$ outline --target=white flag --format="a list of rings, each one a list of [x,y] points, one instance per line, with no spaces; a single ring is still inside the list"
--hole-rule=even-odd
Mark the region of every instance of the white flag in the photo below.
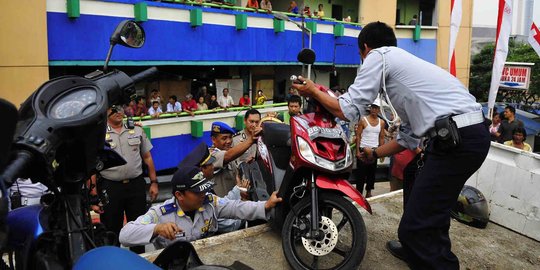
[[[505,64],[508,52],[509,40],[512,24],[512,14],[513,0],[499,0],[499,5],[497,29],[497,34],[495,48],[495,53],[493,65],[491,82],[488,101],[489,117],[491,117],[501,78],[503,69]]]
[[[450,32],[449,55],[449,72],[456,77],[455,48],[457,37],[461,23],[462,17],[462,0],[451,0],[451,13]]]
[[[531,27],[528,40],[529,43],[539,56],[540,56],[540,31],[533,21]]]

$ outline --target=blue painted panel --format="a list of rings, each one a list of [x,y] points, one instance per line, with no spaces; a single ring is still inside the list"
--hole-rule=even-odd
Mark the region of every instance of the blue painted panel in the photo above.
[[[188,23],[165,21],[151,20],[143,24],[147,35],[147,41],[144,47],[136,50],[117,46],[113,53],[112,61],[159,61],[165,63],[169,61],[177,63],[181,61],[226,62],[246,62],[285,63],[296,62],[296,54],[301,48],[301,33],[289,31],[282,33],[274,33],[273,29],[250,28],[238,32],[234,26],[225,26],[205,24],[200,27],[194,28]],[[109,44],[109,37],[118,23],[127,18],[90,15],[82,15],[77,20],[70,19],[63,13],[48,12],[48,44],[50,61],[103,61],[107,53]],[[313,36],[313,48],[317,54],[317,63],[331,64],[335,58],[336,65],[358,65],[360,61],[356,37],[340,37],[336,38],[331,34],[323,34],[319,33]],[[398,39],[398,46],[431,63],[436,63],[436,40],[430,39],[425,39],[415,42],[411,39]],[[258,16],[270,16],[263,14],[258,14]],[[308,40],[306,35],[306,45]]]
[[[157,171],[176,167],[183,158],[197,146],[202,140],[209,146],[213,145],[210,138],[210,131],[203,132],[203,138],[195,138],[188,134],[159,138],[155,138],[151,140],[153,147],[151,151],[155,166]]]
[[[223,26],[206,24],[200,27],[192,28],[189,23],[151,20],[143,24],[147,35],[147,42],[143,48],[136,50],[126,48],[119,46],[115,48],[112,59],[119,61],[228,61],[239,62],[243,61],[272,62],[296,62],[296,54],[301,48],[301,33],[289,31],[282,33],[274,33],[273,29],[250,28],[242,31],[237,31],[234,26]],[[76,20],[69,20],[65,14],[48,12],[48,21],[49,61],[99,61],[105,58],[108,48],[108,40],[116,25],[125,18],[88,15],[82,15]],[[360,60],[357,52],[356,38],[348,37],[335,38],[332,34],[319,34],[313,35],[313,47],[317,54],[317,61],[332,63],[334,56],[334,43],[343,44],[347,46],[339,46],[336,56],[336,64],[358,64]]]
[[[399,47],[424,60],[431,63],[436,64],[436,59],[437,41],[434,39],[422,39],[416,42],[411,39],[398,39],[398,47]]]

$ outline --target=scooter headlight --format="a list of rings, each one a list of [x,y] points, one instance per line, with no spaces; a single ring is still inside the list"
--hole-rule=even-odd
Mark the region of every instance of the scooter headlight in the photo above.
[[[346,156],[345,167],[347,167],[351,165],[353,161],[352,156],[353,158],[352,152],[350,147],[347,147],[346,152]]]
[[[310,146],[303,138],[299,137],[297,137],[297,139],[299,151],[302,157],[308,161],[314,164],[316,164],[315,156]]]

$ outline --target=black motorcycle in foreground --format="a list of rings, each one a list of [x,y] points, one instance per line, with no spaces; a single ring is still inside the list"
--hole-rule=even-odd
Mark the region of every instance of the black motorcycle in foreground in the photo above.
[[[15,265],[17,269],[71,269],[80,257],[87,251],[96,247],[114,243],[115,237],[98,224],[92,224],[89,211],[90,199],[84,183],[93,174],[107,168],[125,164],[124,160],[113,151],[105,148],[104,142],[107,119],[106,110],[113,104],[125,104],[135,92],[134,84],[147,79],[157,73],[157,68],[151,68],[131,77],[118,70],[107,71],[107,67],[114,45],[118,44],[133,48],[140,48],[145,42],[145,33],[139,25],[130,21],[122,21],[111,36],[111,43],[104,70],[94,72],[83,77],[73,76],[65,76],[53,79],[45,83],[30,96],[22,105],[18,114],[19,118],[14,135],[0,142],[6,150],[2,155],[7,158],[6,165],[2,171],[0,185],[2,189],[2,218],[9,228],[7,243],[2,244],[3,252],[10,255],[11,267]],[[47,186],[52,193],[41,198],[41,204],[18,208],[8,213],[6,220],[7,198],[6,187],[10,187],[17,178],[29,178],[36,182],[40,182]]]

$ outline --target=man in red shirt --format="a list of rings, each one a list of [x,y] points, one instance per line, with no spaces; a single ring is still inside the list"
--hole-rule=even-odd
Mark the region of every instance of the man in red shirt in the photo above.
[[[192,116],[194,116],[194,111],[198,110],[197,109],[197,105],[194,99],[193,98],[192,94],[187,94],[186,96],[186,100],[182,102],[182,109],[183,111],[188,113]]]
[[[249,96],[249,94],[248,93],[244,93],[243,97],[240,98],[239,103],[240,106],[251,106],[251,102]]]

